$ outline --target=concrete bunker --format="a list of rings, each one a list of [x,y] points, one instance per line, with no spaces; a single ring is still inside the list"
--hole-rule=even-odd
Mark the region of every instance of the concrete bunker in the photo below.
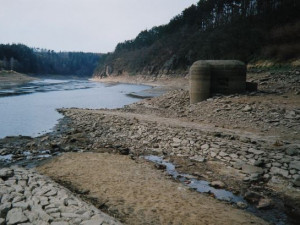
[[[212,95],[217,93],[224,94],[243,93],[246,89],[246,66],[243,62],[236,60],[199,60],[192,65],[190,69],[190,102],[191,104],[199,102],[205,100]]]

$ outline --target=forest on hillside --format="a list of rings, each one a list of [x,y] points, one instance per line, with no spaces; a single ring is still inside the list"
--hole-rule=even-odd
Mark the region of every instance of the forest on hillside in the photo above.
[[[168,24],[155,27],[149,30],[145,30],[139,33],[135,39],[126,41],[117,45],[114,52],[106,55],[102,57],[94,75],[97,76],[106,76],[112,74],[121,74],[125,72],[132,74],[150,74],[154,75],[161,74],[183,73],[194,61],[202,59],[236,59],[241,60],[247,63],[253,61],[260,59],[271,59],[279,61],[284,61],[300,57],[300,0],[200,0],[197,4],[185,9],[181,14],[174,17]]]
[[[99,61],[101,54],[90,53],[76,52],[56,52],[45,49],[30,48],[25,45],[21,44],[0,44],[0,69],[9,70],[13,70],[19,72],[25,73],[40,74],[52,74],[67,75],[88,76],[92,75]]]

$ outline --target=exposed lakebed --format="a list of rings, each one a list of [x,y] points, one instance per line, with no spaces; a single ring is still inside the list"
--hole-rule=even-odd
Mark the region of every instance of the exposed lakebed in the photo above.
[[[149,86],[127,84],[109,85],[101,83],[92,82],[87,80],[79,80],[71,79],[67,80],[49,79],[39,79],[20,86],[8,89],[0,89],[0,138],[7,136],[15,136],[19,135],[30,136],[37,136],[50,131],[62,116],[55,110],[58,108],[69,108],[73,107],[94,109],[99,108],[118,108],[138,100],[127,95],[133,92],[137,93],[149,88]]]

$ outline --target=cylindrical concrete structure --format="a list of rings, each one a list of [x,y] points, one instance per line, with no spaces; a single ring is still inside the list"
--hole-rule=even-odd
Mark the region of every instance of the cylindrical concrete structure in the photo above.
[[[208,98],[209,98],[210,94],[211,80],[211,69],[209,64],[205,61],[199,60],[201,61],[197,61],[191,66],[190,71],[190,103],[193,104],[204,100]]]
[[[236,60],[206,60],[207,63],[210,64],[211,68],[211,93],[231,94],[244,92],[246,89],[246,66],[243,62]]]
[[[215,93],[226,94],[241,93],[246,90],[246,66],[243,62],[235,60],[201,60],[195,62],[190,69],[190,102],[191,104],[199,102],[205,100],[210,97],[210,95]]]

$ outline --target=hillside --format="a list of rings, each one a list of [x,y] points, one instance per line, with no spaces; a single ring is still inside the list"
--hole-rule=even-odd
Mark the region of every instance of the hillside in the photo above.
[[[141,31],[135,39],[126,41],[117,45],[114,52],[108,54],[101,58],[100,62],[93,76],[102,77],[110,75],[126,74],[133,75],[138,74],[147,75],[174,74],[182,74],[186,73],[190,65],[195,61],[201,59],[238,59],[247,63],[265,59],[272,60],[276,62],[284,62],[296,59],[300,57],[300,45],[299,41],[300,27],[300,2],[296,0],[229,0],[225,1],[207,0],[200,0],[197,5],[193,5],[185,10],[179,15],[175,16],[168,24]]]
[[[25,45],[21,44],[0,44],[0,69],[9,70],[14,70],[22,73],[45,74],[74,75],[81,76],[91,76],[98,63],[101,54],[94,53],[72,52],[57,52],[45,49],[31,48]]]

